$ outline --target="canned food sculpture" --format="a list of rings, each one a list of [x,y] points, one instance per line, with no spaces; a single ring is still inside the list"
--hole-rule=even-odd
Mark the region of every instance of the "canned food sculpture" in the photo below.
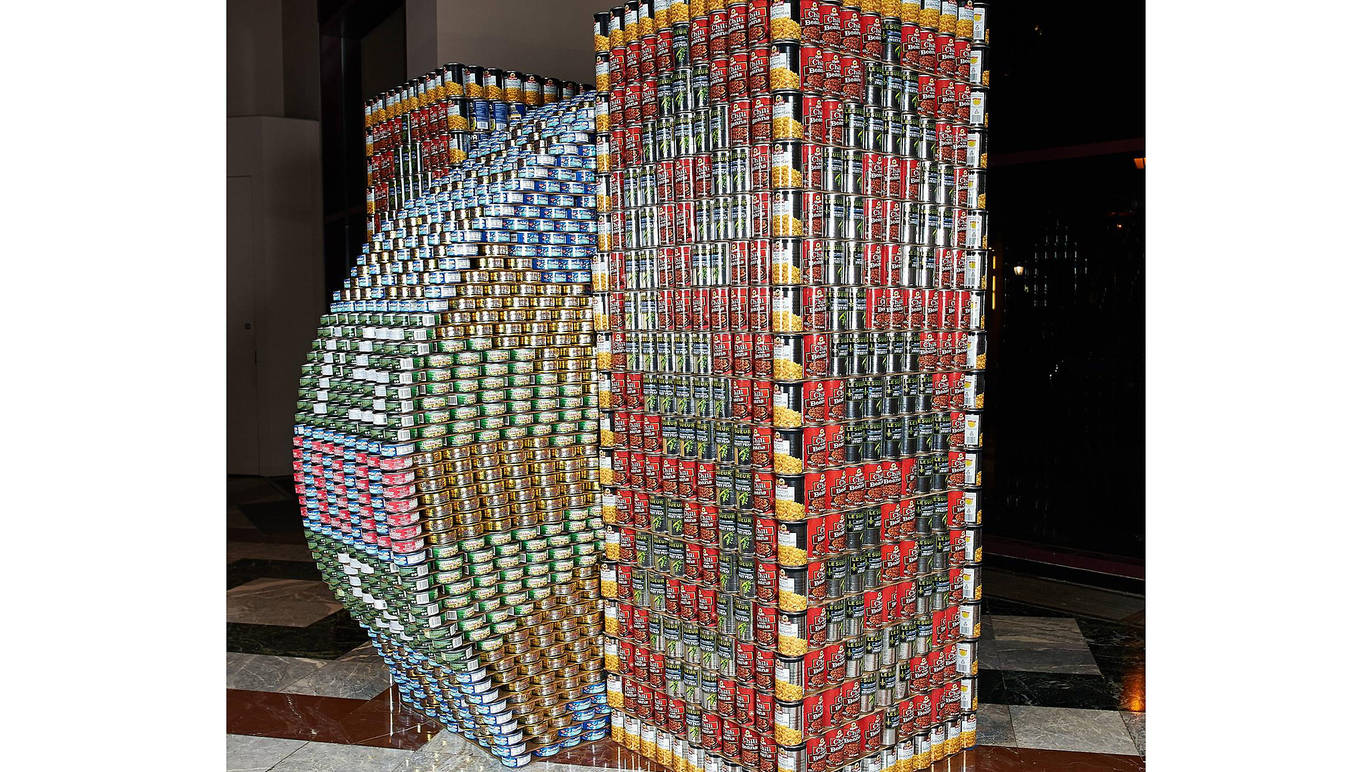
[[[383,219],[325,317],[303,370],[295,431],[295,476],[310,548],[327,582],[361,625],[391,670],[402,701],[485,748],[511,767],[608,735],[609,715],[602,669],[598,563],[604,527],[596,508],[599,397],[595,380],[590,275],[596,243],[593,99],[585,94],[536,108],[471,141],[466,158]]]
[[[677,770],[914,771],[975,744],[980,607],[982,418],[986,340],[986,9],[982,1],[636,0],[595,16],[600,248],[595,274],[597,353],[602,368],[600,477],[606,556],[601,573],[612,738],[626,747]]]
[[[450,63],[367,100],[363,114],[366,132],[368,237],[374,235],[382,220],[466,158],[475,139],[485,132],[502,132],[532,108],[571,98],[582,91],[580,84],[524,73],[454,63]]]

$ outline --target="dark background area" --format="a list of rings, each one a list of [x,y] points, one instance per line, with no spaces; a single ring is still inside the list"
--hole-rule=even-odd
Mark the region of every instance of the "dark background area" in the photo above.
[[[1143,318],[1144,188],[1143,3],[1135,1],[1102,4],[1089,13],[1043,13],[1042,6],[1002,1],[991,4],[990,170],[988,199],[994,282],[988,384],[987,549],[1008,561],[1029,560],[1142,579],[1143,545]],[[286,94],[303,93],[298,40],[317,37],[318,155],[322,250],[291,258],[322,261],[323,282],[309,285],[307,302],[319,304],[344,277],[365,236],[365,168],[361,117],[364,98],[426,69],[407,66],[425,40],[418,33],[434,19],[464,30],[485,23],[481,14],[449,21],[448,11],[469,6],[440,0],[318,0],[314,20],[299,11],[300,0],[280,0],[277,59],[286,61]],[[556,31],[568,45],[589,48],[590,11],[584,26]],[[245,65],[234,57],[259,56],[263,46],[230,46],[230,84]],[[268,341],[260,335],[248,345],[299,348],[298,340]],[[583,73],[548,73],[589,81],[593,62],[588,52]],[[263,462],[260,474],[286,473]],[[243,321],[230,318],[231,338]],[[458,55],[469,62],[504,64]],[[232,426],[235,384],[230,380]],[[230,3],[231,39],[236,6]]]
[[[987,514],[988,546],[1001,553],[1142,577],[1144,547],[1143,304],[1144,205],[1144,50],[1142,2],[1100,4],[1092,14],[1045,14],[1031,3],[995,3],[991,9],[990,162],[988,204],[997,283],[987,400],[990,447]]]

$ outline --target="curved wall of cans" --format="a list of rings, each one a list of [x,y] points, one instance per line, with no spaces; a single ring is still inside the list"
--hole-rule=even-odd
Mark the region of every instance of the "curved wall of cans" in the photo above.
[[[601,661],[598,562],[603,532],[597,501],[596,433],[600,398],[595,380],[589,278],[595,243],[592,100],[583,95],[528,110],[496,131],[475,136],[439,180],[426,180],[379,225],[324,319],[302,372],[295,437],[295,477],[309,545],[326,582],[368,635],[391,671],[403,702],[515,766],[609,734]]]

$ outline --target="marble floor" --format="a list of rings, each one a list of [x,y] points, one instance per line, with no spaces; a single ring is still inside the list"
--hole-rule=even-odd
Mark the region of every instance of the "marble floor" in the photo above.
[[[363,633],[328,593],[309,557],[289,478],[232,477],[228,478],[226,616],[227,771],[286,772],[341,770],[491,772],[504,768],[482,752],[401,705],[386,669]],[[1143,598],[995,568],[994,557],[987,565],[980,672],[979,747],[934,767],[937,772],[1023,770],[1135,770],[1145,768],[1145,658]],[[567,751],[526,768],[533,772],[591,772],[615,769],[662,771],[607,741]]]

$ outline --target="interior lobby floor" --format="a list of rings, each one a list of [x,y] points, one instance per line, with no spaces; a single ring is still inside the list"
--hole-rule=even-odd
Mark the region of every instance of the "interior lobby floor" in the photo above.
[[[497,761],[425,717],[402,707],[385,667],[362,630],[331,596],[305,547],[299,512],[289,478],[232,477],[228,478],[226,634],[227,770],[299,772],[306,770],[476,772],[504,769]],[[986,569],[983,636],[980,646],[978,747],[934,765],[936,772],[1022,770],[1133,770],[1145,768],[1144,600],[1138,596],[997,569],[992,563]],[[605,739],[529,765],[530,772],[587,772],[618,769],[662,770]]]

